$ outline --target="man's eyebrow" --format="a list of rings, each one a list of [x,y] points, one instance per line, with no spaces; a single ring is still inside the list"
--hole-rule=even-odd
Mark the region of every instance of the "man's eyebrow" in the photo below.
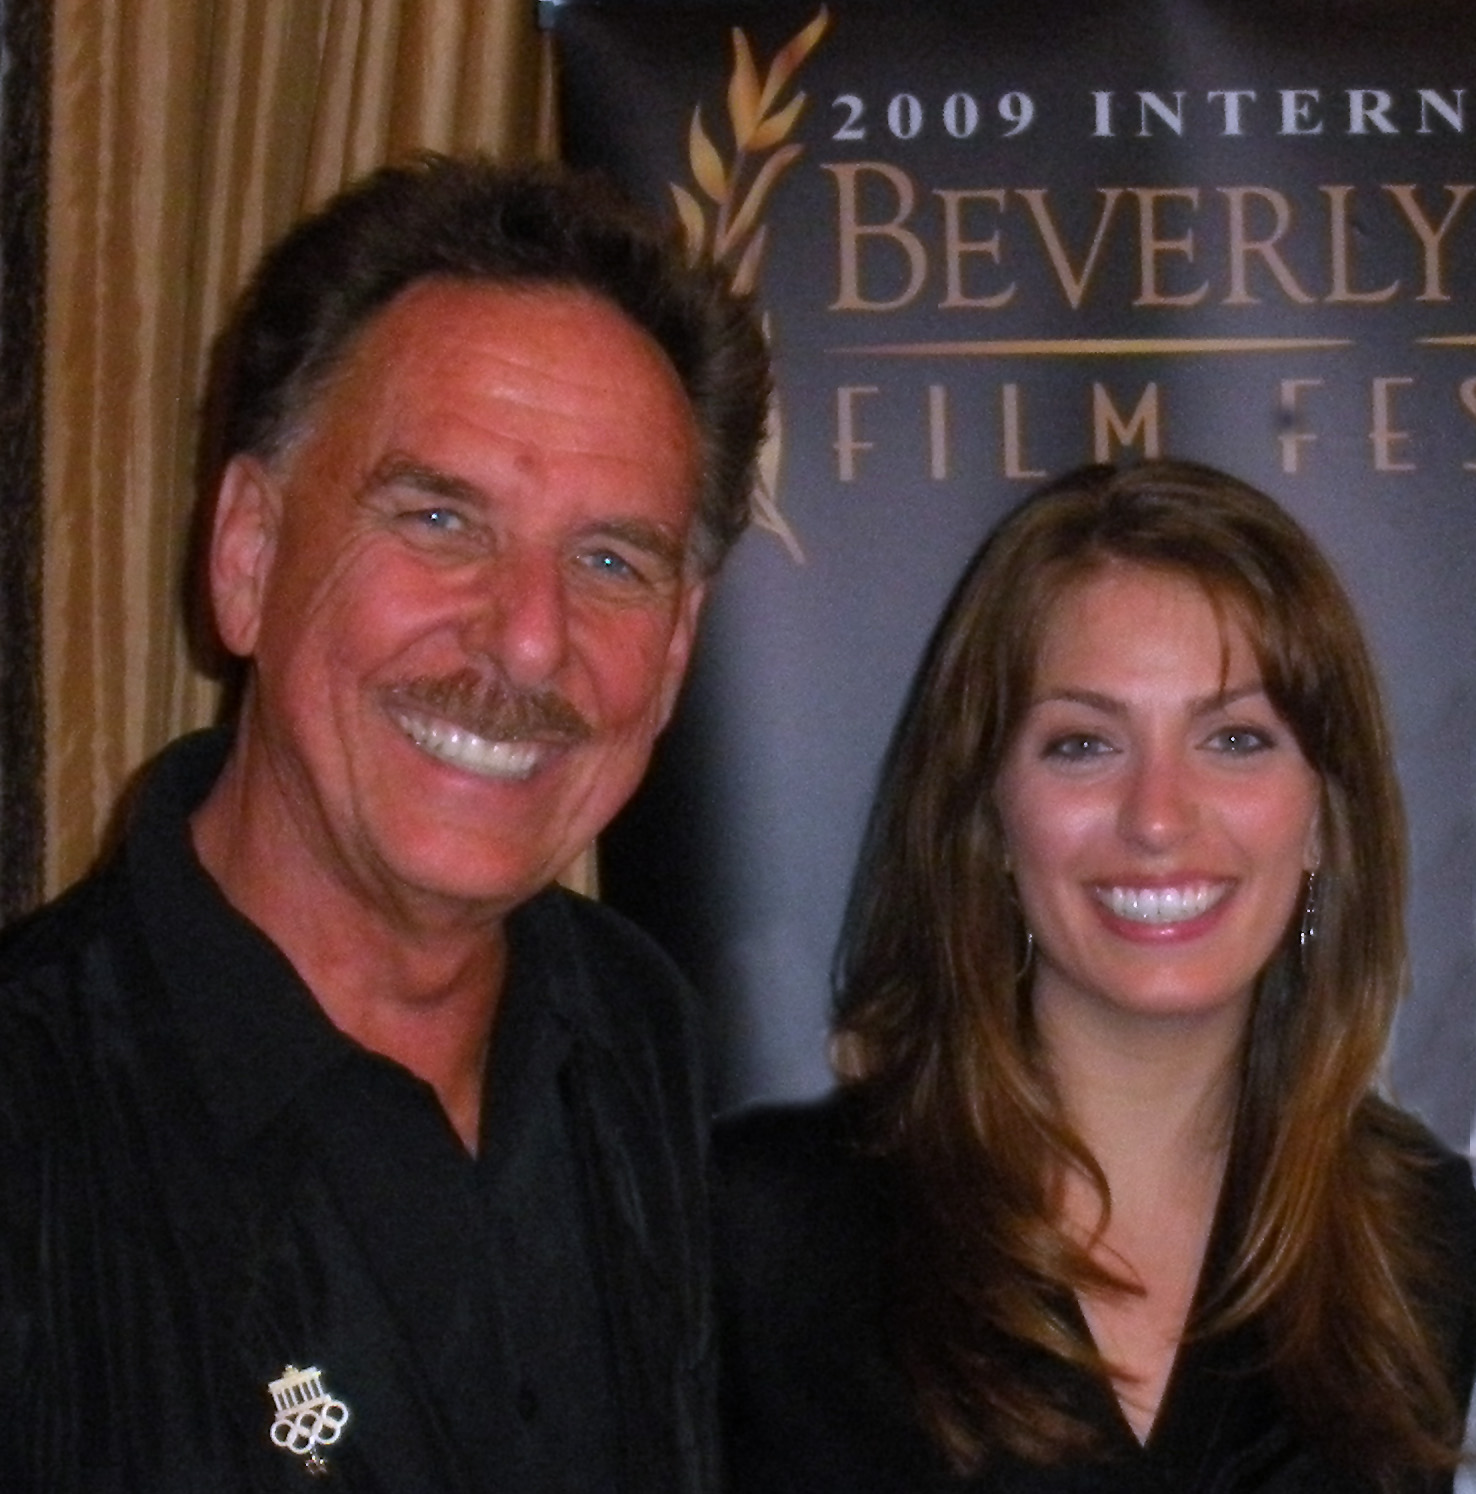
[[[440,469],[401,454],[391,453],[382,458],[370,472],[363,485],[362,492],[366,495],[392,487],[404,487],[438,498],[468,502],[480,501],[482,494],[477,486]]]
[[[486,496],[477,485],[417,459],[391,452],[380,460],[365,479],[361,491],[364,496],[393,487],[407,488],[433,498],[481,504]],[[688,549],[676,535],[663,526],[632,519],[612,518],[593,522],[588,530],[591,537],[603,537],[626,544],[651,555],[674,571],[679,571],[687,560]]]
[[[677,537],[664,527],[635,520],[612,519],[597,522],[590,528],[592,537],[602,536],[628,544],[653,556],[675,571],[681,568],[687,556],[687,548]]]

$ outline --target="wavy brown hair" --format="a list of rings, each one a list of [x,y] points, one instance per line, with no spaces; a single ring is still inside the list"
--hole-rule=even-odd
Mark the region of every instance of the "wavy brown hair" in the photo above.
[[[874,1146],[893,1160],[901,1190],[891,1283],[893,1339],[927,1430],[960,1471],[980,1468],[996,1449],[1044,1462],[1091,1454],[1098,1436],[1060,1392],[1060,1363],[1109,1374],[1072,1306],[1072,1293],[1120,1287],[1062,1227],[1051,1181],[1074,1167],[1108,1200],[1106,1177],[1067,1121],[1034,1037],[1022,918],[1009,878],[993,786],[1031,699],[1034,665],[1054,600],[1108,563],[1136,564],[1197,581],[1223,617],[1246,627],[1267,693],[1320,779],[1323,850],[1316,880],[1315,939],[1302,948],[1300,908],[1259,980],[1246,1034],[1215,1258],[1187,1330],[1202,1336],[1253,1324],[1288,1403],[1312,1443],[1391,1488],[1409,1468],[1452,1466],[1460,1427],[1425,1300],[1439,1272],[1421,1235],[1432,1153],[1417,1127],[1376,1095],[1378,1070],[1404,980],[1405,827],[1375,673],[1353,609],[1331,568],[1307,534],[1270,498],[1219,472],[1187,463],[1154,461],[1123,469],[1084,467],[1043,488],[999,526],[967,571],[932,643],[884,768],[837,963],[836,1056],[842,1079],[863,1099]]]

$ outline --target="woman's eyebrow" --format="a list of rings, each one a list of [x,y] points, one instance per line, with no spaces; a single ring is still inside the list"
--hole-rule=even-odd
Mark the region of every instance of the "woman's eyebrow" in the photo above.
[[[1237,686],[1230,686],[1212,693],[1193,702],[1193,714],[1200,715],[1223,709],[1247,698],[1265,695],[1264,683],[1259,678]]]
[[[1054,702],[1061,702],[1082,705],[1111,716],[1123,717],[1129,710],[1129,703],[1101,692],[1079,687],[1063,686],[1051,689],[1035,697],[1032,703],[1037,705]],[[1266,693],[1263,682],[1258,679],[1239,685],[1227,687],[1193,699],[1189,703],[1190,715],[1198,716],[1225,708],[1239,701]]]

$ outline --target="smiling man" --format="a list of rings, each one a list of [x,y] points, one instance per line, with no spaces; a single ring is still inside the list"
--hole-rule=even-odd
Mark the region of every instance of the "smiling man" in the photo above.
[[[0,1487],[54,1491],[290,1489],[317,1474],[358,1490],[697,1491],[715,1487],[701,1128],[686,991],[662,957],[612,914],[551,885],[636,787],[682,682],[707,581],[742,525],[768,388],[763,342],[749,307],[599,186],[549,172],[430,157],[353,187],[271,252],[247,295],[230,343],[208,581],[220,640],[248,671],[235,727],[177,742],[147,776],[122,847],[91,880],[8,936],[0,953]]]

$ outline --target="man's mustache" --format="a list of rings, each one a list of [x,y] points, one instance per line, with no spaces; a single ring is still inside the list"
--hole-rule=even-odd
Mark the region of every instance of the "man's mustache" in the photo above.
[[[589,739],[594,730],[581,713],[557,691],[516,689],[500,678],[487,678],[468,668],[449,675],[422,677],[397,684],[385,693],[390,704],[422,709],[489,741],[539,740],[573,744]]]

